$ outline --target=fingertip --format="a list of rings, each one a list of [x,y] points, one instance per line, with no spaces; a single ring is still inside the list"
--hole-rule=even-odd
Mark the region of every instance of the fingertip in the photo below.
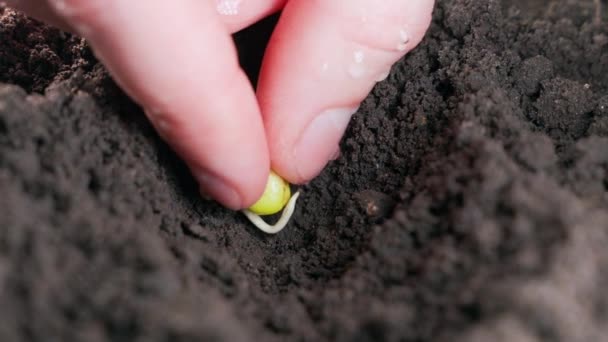
[[[192,172],[199,185],[201,194],[204,198],[213,198],[224,206],[230,209],[235,210],[241,209],[243,206],[243,197],[234,185],[222,177],[211,172],[205,169],[194,168]]]
[[[270,168],[262,167],[250,170],[247,174],[237,175],[235,179],[231,179],[207,169],[195,166],[191,167],[193,175],[199,185],[199,190],[203,198],[212,198],[229,209],[236,210],[247,208],[254,204],[262,195],[265,188]]]
[[[310,123],[306,124],[293,143],[278,145],[274,148],[284,148],[280,151],[271,149],[271,153],[274,157],[273,165],[282,176],[292,183],[297,184],[305,183],[316,177],[328,163],[339,155],[339,144],[341,140],[353,114],[357,111],[358,107],[329,108],[314,116]]]
[[[259,167],[248,170],[242,174],[242,177],[239,177],[236,186],[242,200],[240,209],[247,208],[256,203],[262,195],[266,186],[270,172],[270,163],[267,157],[266,159],[266,163]],[[263,152],[267,155],[266,151]]]

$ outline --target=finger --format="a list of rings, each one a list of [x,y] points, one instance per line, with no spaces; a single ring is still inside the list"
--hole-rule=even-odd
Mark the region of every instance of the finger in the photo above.
[[[287,0],[260,0],[254,1],[232,0],[206,0],[212,4],[224,23],[229,32],[233,33],[245,28],[262,19],[280,10],[284,5]],[[8,6],[26,13],[32,17],[45,22],[62,30],[74,32],[73,28],[51,10],[47,2],[42,0],[5,0]]]
[[[273,169],[293,183],[303,183],[315,177],[338,150],[338,145],[351,116],[378,80],[388,75],[391,65],[420,42],[430,23],[433,0],[337,0],[333,1],[309,0],[291,0],[286,5],[269,44],[263,63],[258,88],[258,99],[263,114]]]
[[[146,113],[160,134],[188,164],[204,192],[229,207],[235,209],[246,207],[255,202],[263,192],[269,171],[269,160],[264,132],[256,99],[249,81],[239,66],[233,43],[211,2],[196,0],[181,1],[169,6],[164,0],[135,1],[123,0],[55,0],[50,2],[57,13],[89,41],[97,55],[125,91],[146,109]]]

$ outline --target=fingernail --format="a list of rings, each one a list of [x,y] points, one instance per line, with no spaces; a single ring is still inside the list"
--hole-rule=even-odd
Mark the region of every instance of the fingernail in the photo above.
[[[331,158],[335,156],[337,149],[339,152],[339,143],[345,131],[352,116],[358,110],[358,106],[353,108],[339,108],[326,110],[315,117],[303,132],[299,140],[295,145],[294,152],[296,163],[296,170],[301,180],[308,180],[313,178],[318,174]]]
[[[201,187],[201,193],[204,198],[210,196],[225,206],[231,209],[236,210],[242,209],[242,201],[241,197],[236,190],[225,181],[219,177],[205,170],[198,170],[195,175],[195,177]]]

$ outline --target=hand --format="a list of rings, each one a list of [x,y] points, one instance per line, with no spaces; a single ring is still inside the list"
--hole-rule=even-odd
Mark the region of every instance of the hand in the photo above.
[[[185,0],[172,2],[161,0],[9,0],[8,4],[46,22],[84,36],[120,86],[143,107],[148,117],[159,133],[187,163],[205,193],[232,209],[239,209],[253,204],[263,192],[270,168],[292,183],[302,183],[314,178],[339,150],[338,144],[352,115],[377,81],[388,75],[391,65],[419,43],[430,23],[434,0]],[[282,14],[267,49],[260,75],[257,98],[246,76],[239,65],[231,34],[282,8]]]

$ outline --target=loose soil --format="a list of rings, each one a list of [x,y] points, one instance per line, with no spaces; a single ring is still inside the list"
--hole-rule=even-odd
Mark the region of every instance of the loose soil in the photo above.
[[[276,237],[260,233],[239,214],[202,199],[185,166],[157,136],[138,108],[117,88],[84,42],[0,7],[0,322],[0,341],[471,341],[602,341],[608,334],[608,229],[608,5],[605,1],[439,0],[431,28],[422,45],[394,66],[388,79],[378,84],[362,105],[342,141],[342,156],[304,188],[292,224]],[[253,80],[273,19],[235,36]]]

